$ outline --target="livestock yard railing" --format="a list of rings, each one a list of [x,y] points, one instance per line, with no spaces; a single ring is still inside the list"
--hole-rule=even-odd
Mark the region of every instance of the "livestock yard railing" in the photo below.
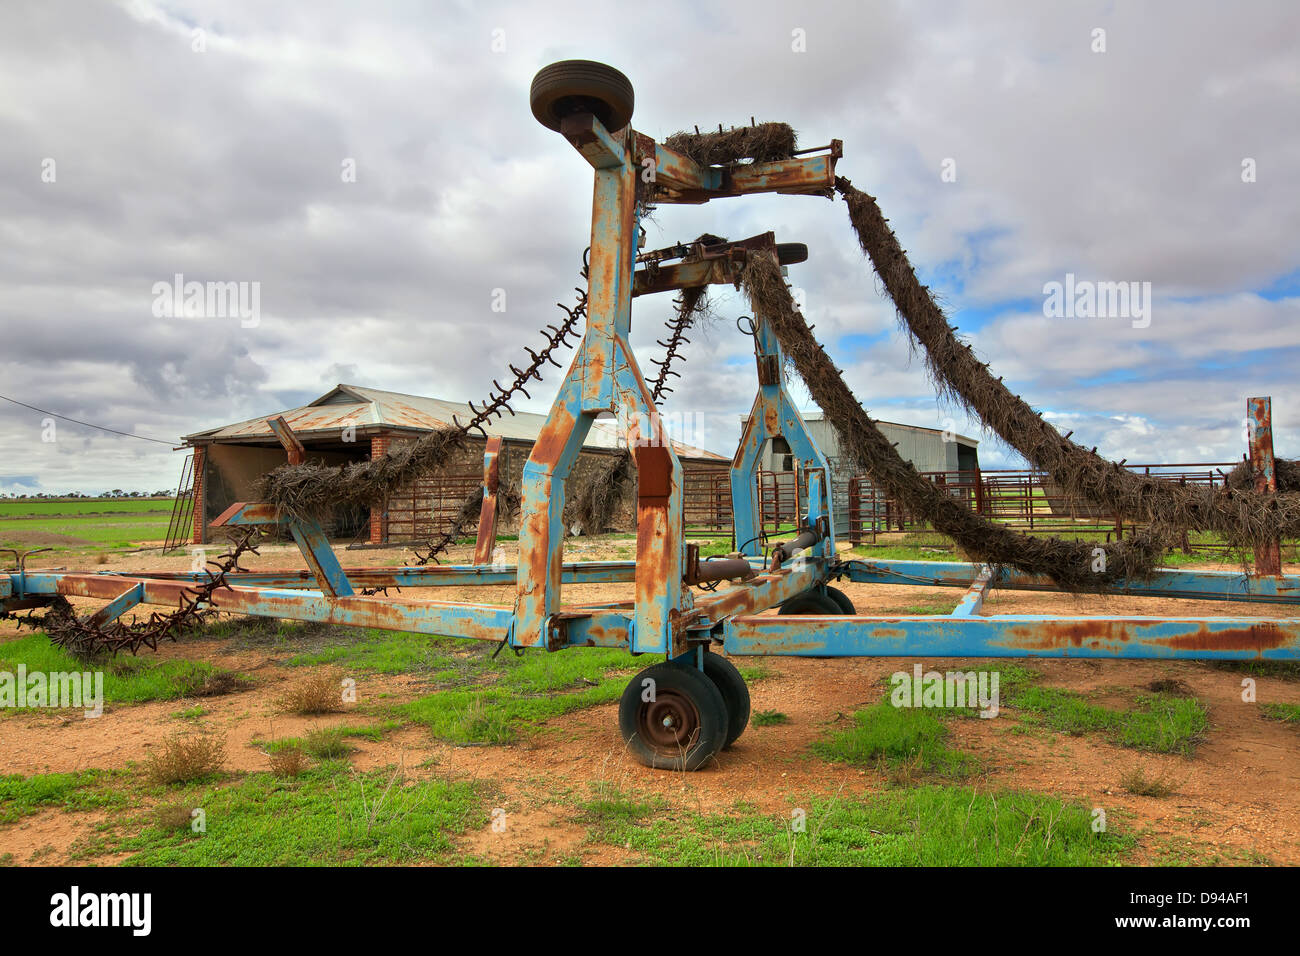
[[[1136,530],[1136,522],[1065,492],[1045,472],[1023,469],[978,469],[922,473],[978,513],[1028,533],[1094,533],[1106,541],[1119,539]],[[388,539],[393,543],[425,540],[449,529],[463,501],[482,481],[480,473],[467,470],[426,477],[390,502],[387,515]],[[855,545],[879,543],[879,536],[928,532],[928,525],[859,474],[836,489],[835,516],[842,532]],[[707,537],[731,533],[732,515],[728,469],[687,471],[684,476],[683,510],[688,537]],[[759,471],[754,475],[761,530],[774,534],[798,523],[799,477],[795,471]],[[1183,484],[1222,486],[1225,473],[1236,465],[1235,461],[1206,463],[1129,465],[1135,472]],[[1222,550],[1220,543],[1192,537],[1186,544],[1188,550]],[[472,535],[473,523],[462,530]]]
[[[725,466],[717,470],[697,469],[684,471],[683,508],[685,535],[691,537],[707,537],[731,534],[733,521],[730,482],[730,469]]]
[[[979,514],[1025,532],[1049,534],[1092,533],[1103,535],[1106,541],[1117,540],[1134,531],[1138,525],[1130,519],[1080,497],[1068,494],[1045,472],[1026,469],[979,469],[971,470],[922,473]],[[876,544],[881,535],[909,534],[929,530],[926,523],[872,484],[867,476],[855,476],[849,480],[846,535],[853,544]],[[1185,485],[1221,487],[1236,462],[1142,464],[1127,466],[1133,472]],[[1191,537],[1185,544],[1185,550],[1221,550],[1221,543]]]
[[[387,512],[387,531],[389,541],[393,543],[418,541],[422,542],[439,536],[450,528],[463,503],[468,496],[483,485],[482,469],[449,471],[419,478],[389,500]]]
[[[451,528],[467,496],[479,488],[483,480],[481,470],[458,470],[438,473],[422,477],[389,500],[386,515],[388,542],[392,544],[422,542],[439,537]],[[725,463],[718,468],[693,468],[684,472],[683,509],[688,536],[707,537],[731,533],[732,519],[730,471]],[[781,499],[785,525],[793,522],[794,501],[792,490]],[[478,526],[472,520],[461,529],[464,535],[472,537]],[[630,510],[635,499],[635,489],[629,489],[626,494]],[[630,516],[628,530],[634,530]]]

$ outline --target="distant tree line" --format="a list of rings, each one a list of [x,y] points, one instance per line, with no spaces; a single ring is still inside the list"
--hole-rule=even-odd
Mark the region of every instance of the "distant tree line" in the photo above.
[[[58,499],[145,498],[173,497],[174,490],[160,490],[147,493],[142,491],[114,489],[94,495],[78,492],[53,493],[43,492],[27,494],[9,493],[0,493],[0,498],[16,500]]]

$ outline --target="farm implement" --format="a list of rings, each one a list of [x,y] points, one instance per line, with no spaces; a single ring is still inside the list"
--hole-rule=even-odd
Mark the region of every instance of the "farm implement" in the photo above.
[[[749,721],[749,693],[728,657],[748,655],[983,658],[1020,657],[1203,659],[1300,659],[1300,618],[983,615],[983,603],[992,588],[1039,591],[1063,590],[1251,604],[1300,604],[1300,576],[1281,574],[1275,557],[1256,562],[1270,574],[1154,569],[1125,577],[1104,571],[1108,548],[1085,549],[1097,566],[1050,574],[1018,537],[1003,544],[1027,549],[1025,561],[993,559],[976,563],[876,560],[842,556],[837,549],[831,465],[808,431],[787,388],[786,367],[792,362],[821,404],[816,351],[792,333],[795,314],[761,295],[755,268],[788,269],[807,259],[807,249],[767,232],[739,242],[710,237],[657,250],[642,249],[640,221],[651,205],[694,204],[761,193],[832,198],[846,181],[835,178],[842,143],[798,151],[768,124],[660,143],[632,129],[633,88],[618,70],[588,61],[564,61],[543,69],[532,82],[532,109],[539,122],[559,133],[594,171],[594,191],[584,332],[522,474],[518,565],[491,564],[496,522],[498,442],[488,444],[475,564],[343,568],[317,520],[273,500],[235,504],[211,524],[246,536],[268,526],[287,527],[308,565],[302,572],[246,571],[237,560],[252,544],[245,537],[217,573],[33,571],[19,565],[0,576],[0,604],[6,612],[49,606],[72,596],[106,601],[98,611],[67,626],[122,636],[129,650],[166,635],[170,618],[154,615],[153,632],[117,622],[142,604],[193,613],[206,610],[490,641],[526,653],[599,646],[665,657],[632,678],[619,706],[620,734],[638,760],[655,768],[698,769],[740,736]],[[730,471],[735,553],[705,558],[683,532],[683,470],[629,340],[633,299],[666,292],[687,295],[711,285],[746,285],[755,313],[737,324],[753,339],[758,391]],[[636,558],[628,561],[565,562],[565,486],[592,423],[612,416],[623,422],[636,476]],[[761,530],[755,475],[764,451],[774,440],[788,445],[796,466],[800,518],[786,540],[773,542]],[[961,588],[957,609],[944,616],[859,615],[835,581]],[[1278,495],[1268,399],[1251,399],[1251,456],[1259,495]],[[414,599],[414,588],[515,586],[514,605]],[[633,600],[588,604],[564,603],[565,585],[633,584]],[[886,453],[862,446],[863,467],[904,487],[909,475],[891,477]],[[939,530],[952,521],[945,499],[932,507]],[[294,437],[281,422],[283,440],[293,462]],[[505,408],[509,389],[491,403]]]

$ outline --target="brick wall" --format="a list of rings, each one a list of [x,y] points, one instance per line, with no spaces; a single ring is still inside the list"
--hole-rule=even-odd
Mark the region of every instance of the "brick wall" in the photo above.
[[[206,544],[206,502],[204,493],[206,481],[206,448],[202,446],[196,446],[194,452],[192,485],[193,489],[193,527],[192,544]]]
[[[393,495],[388,502],[388,516],[384,530],[390,540],[422,540],[443,533],[450,525],[466,497],[482,484],[484,440],[478,439],[469,442],[438,475],[420,479]],[[500,461],[500,476],[503,483],[522,487],[522,474],[531,446],[530,442],[503,442]],[[570,472],[569,489],[583,487],[591,474],[605,468],[614,452],[582,451]],[[613,527],[621,531],[636,531],[636,485],[630,482],[612,516]],[[687,476],[687,493],[706,488],[690,478],[705,470],[728,469],[729,461],[712,463],[684,462],[683,468]],[[515,534],[518,530],[518,517],[502,510],[498,522],[498,533]],[[467,534],[474,534],[474,527],[466,528]],[[376,527],[372,524],[372,542]],[[391,439],[397,444],[405,439]]]
[[[370,509],[370,519],[369,542],[373,544],[379,544],[387,541],[388,531],[388,520],[382,506],[377,506]],[[376,435],[371,437],[371,447],[370,458],[374,460],[386,454],[392,445],[392,438],[388,435]]]

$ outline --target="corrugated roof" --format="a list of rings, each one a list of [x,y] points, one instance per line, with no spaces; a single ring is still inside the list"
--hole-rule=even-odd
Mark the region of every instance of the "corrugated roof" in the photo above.
[[[183,439],[188,443],[199,441],[276,439],[267,422],[282,415],[292,430],[303,440],[327,437],[351,425],[358,429],[377,427],[426,431],[453,424],[453,415],[463,423],[475,414],[467,404],[353,385],[340,384],[308,405],[188,435]],[[512,416],[508,413],[483,427],[489,435],[498,435],[507,440],[535,441],[546,419],[545,415],[521,411]],[[609,449],[620,447],[617,431],[612,422],[596,421],[591,428],[584,446]],[[679,456],[728,460],[724,456],[674,440],[673,447]]]
[[[888,428],[900,429],[942,435],[944,431],[939,429],[887,421],[876,419],[876,424]],[[980,441],[957,433],[953,433],[953,441],[973,447],[977,447]],[[800,412],[801,418],[807,422],[826,420],[824,414],[820,412]],[[742,427],[747,423],[749,415],[740,416]]]

